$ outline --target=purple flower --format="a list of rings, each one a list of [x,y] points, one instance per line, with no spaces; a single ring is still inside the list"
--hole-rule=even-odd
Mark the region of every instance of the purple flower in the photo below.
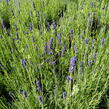
[[[14,12],[11,8],[12,16],[14,16]]]
[[[72,66],[73,67],[69,67],[69,72],[72,73],[74,72],[74,67]]]
[[[76,45],[74,45],[74,50],[76,54],[78,50],[76,46]]]
[[[14,24],[14,27],[16,31],[18,30],[17,26],[18,25]]]
[[[26,44],[26,49],[28,49],[28,44]]]
[[[51,64],[54,65],[57,63],[54,61],[52,61]]]
[[[92,63],[89,59],[88,62],[88,66],[91,66]]]
[[[50,25],[51,24],[47,23],[47,27],[46,28],[48,33],[50,30]]]
[[[74,58],[73,56],[70,60],[70,63],[69,72],[72,73],[74,72],[74,67],[76,66],[77,58],[75,55]]]
[[[35,50],[38,52],[38,46],[36,44]]]
[[[38,99],[41,104],[43,104],[42,96],[38,96]]]
[[[71,76],[67,76],[67,80],[72,81],[73,79]]]
[[[49,51],[49,55],[53,55],[53,51]]]
[[[88,44],[89,40],[90,39],[86,39],[85,42],[85,44]]]
[[[52,28],[53,30],[56,29],[57,26],[55,22],[52,23]]]
[[[31,33],[32,30],[32,23],[30,23],[30,28],[29,29]]]
[[[16,32],[16,40],[18,40],[18,36],[19,38],[18,33],[18,32]]]
[[[63,98],[66,98],[67,97],[67,93],[64,91],[62,95],[63,95]]]
[[[32,36],[32,42],[35,42],[34,36]]]
[[[27,60],[23,59],[22,58],[21,63],[23,67],[26,66],[26,61]]]
[[[73,30],[71,28],[70,33],[71,34],[73,34]]]
[[[60,46],[61,44],[61,33],[57,35],[58,43]]]
[[[60,55],[64,56],[64,55],[67,50],[67,48],[65,44],[64,47],[62,51],[62,54]]]
[[[71,58],[70,61],[70,66],[75,66],[77,61],[77,57],[75,56]]]
[[[42,90],[42,86],[40,81],[37,81],[36,83],[38,91],[41,92]]]
[[[102,38],[101,43],[102,45],[106,40],[106,38]]]
[[[44,46],[44,54],[47,54],[47,43],[45,41]]]
[[[25,91],[24,90],[23,94],[26,99],[27,97],[27,92]]]
[[[52,50],[53,48],[53,38],[51,36],[49,44],[49,49]]]

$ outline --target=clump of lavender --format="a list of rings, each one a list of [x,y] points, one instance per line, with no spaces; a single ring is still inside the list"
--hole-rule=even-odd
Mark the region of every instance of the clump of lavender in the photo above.
[[[70,60],[70,63],[69,72],[72,72],[70,73],[74,72],[74,67],[76,66],[77,58],[75,55],[74,58],[73,56]]]
[[[47,42],[45,42],[44,45],[44,54],[47,54]]]
[[[43,101],[42,96],[38,96],[38,99],[41,104],[43,104]]]
[[[67,48],[65,44],[64,47],[62,51],[61,55],[64,56],[66,51],[67,51]]]
[[[62,93],[64,100],[67,96],[67,94],[64,90],[63,95]]]
[[[40,81],[38,81],[36,82],[37,88],[37,89],[40,93],[42,90],[42,86]]]

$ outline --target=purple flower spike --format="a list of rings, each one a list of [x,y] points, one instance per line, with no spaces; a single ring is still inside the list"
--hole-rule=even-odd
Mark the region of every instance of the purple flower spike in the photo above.
[[[67,48],[65,44],[64,47],[62,51],[62,56],[64,56],[64,55],[67,50]]]
[[[40,81],[38,81],[36,82],[38,91],[41,92],[42,90],[42,86]]]
[[[38,52],[38,48],[37,44],[35,48],[36,52]]]
[[[73,34],[73,30],[71,28],[70,33],[71,34]]]
[[[52,50],[53,48],[53,38],[51,37],[49,44],[49,49]]]
[[[23,94],[26,99],[27,97],[27,92],[25,91],[24,90]]]
[[[69,67],[69,72],[72,73],[74,72],[74,67]]]
[[[34,36],[32,36],[32,42],[35,42]]]
[[[61,33],[57,35],[58,43],[60,46],[61,44]]]
[[[73,79],[71,76],[67,76],[67,80],[72,81]]]
[[[44,46],[44,54],[47,54],[47,43],[45,41]]]
[[[16,40],[18,40],[18,36],[19,38],[18,33],[18,32],[16,32]]]
[[[51,51],[50,50],[49,55],[53,55],[53,51]]]
[[[89,40],[90,39],[86,39],[85,42],[85,44],[88,44]]]
[[[21,63],[23,67],[26,66],[26,61],[27,60],[23,59],[22,58]]]
[[[29,29],[31,33],[32,30],[32,23],[30,23],[30,28]]]
[[[51,24],[47,23],[47,26],[46,29],[48,33],[50,30],[50,25]]]
[[[67,93],[65,92],[63,92],[63,98],[66,98],[67,97]]]
[[[11,8],[12,16],[14,16],[14,12]]]
[[[38,99],[41,104],[43,104],[42,96],[38,96]]]
[[[77,57],[75,56],[71,58],[70,61],[70,66],[75,66],[77,61]]]
[[[88,66],[91,66],[92,62],[88,60]]]
[[[53,22],[52,25],[52,29],[55,30],[57,26],[55,22]]]
[[[70,63],[69,72],[72,73],[74,72],[74,67],[76,66],[77,58],[75,55],[74,58],[73,56],[70,60]]]

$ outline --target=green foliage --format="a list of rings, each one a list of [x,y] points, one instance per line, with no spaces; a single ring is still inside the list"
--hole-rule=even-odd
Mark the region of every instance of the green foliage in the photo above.
[[[109,90],[108,81],[109,83],[109,58],[109,36],[109,21],[108,23],[109,15],[108,13],[109,9],[109,2],[105,0],[99,1],[94,0],[93,2],[90,0],[25,0],[11,0],[7,2],[4,0],[0,2],[0,109],[58,109],[94,109],[102,107],[103,99],[106,100],[105,108],[109,108],[108,103],[109,94],[107,93]],[[70,62],[73,56],[77,56],[77,60],[73,62],[73,70],[71,74],[70,69],[72,62]],[[62,93],[66,91],[66,96]],[[70,79],[71,80],[67,80],[69,75]],[[42,100],[38,98],[41,96]],[[48,53],[43,53],[46,51]]]

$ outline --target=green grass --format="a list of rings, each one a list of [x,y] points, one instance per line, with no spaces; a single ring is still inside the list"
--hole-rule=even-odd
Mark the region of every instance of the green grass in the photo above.
[[[20,4],[11,0],[7,4],[5,0],[0,2],[0,109],[109,109],[109,93],[108,95],[109,88],[108,83],[109,85],[109,58],[108,60],[109,54],[109,14],[108,15],[109,8],[109,4],[108,0],[101,0],[103,1],[95,0],[91,1],[91,0],[51,0],[19,0]],[[74,72],[69,72],[70,62],[71,58],[76,56],[77,60],[74,66]],[[66,45],[65,55],[62,55],[63,50]],[[42,96],[42,104],[37,97]],[[67,80],[68,75],[74,80]],[[44,48],[44,43],[46,43],[48,48]],[[66,92],[66,97],[63,97],[63,92]],[[53,29],[53,25],[57,25],[55,29]],[[49,42],[53,37],[53,41]],[[38,85],[37,81],[41,81]],[[46,53],[43,52],[47,49]],[[51,52],[54,54],[49,54]]]

